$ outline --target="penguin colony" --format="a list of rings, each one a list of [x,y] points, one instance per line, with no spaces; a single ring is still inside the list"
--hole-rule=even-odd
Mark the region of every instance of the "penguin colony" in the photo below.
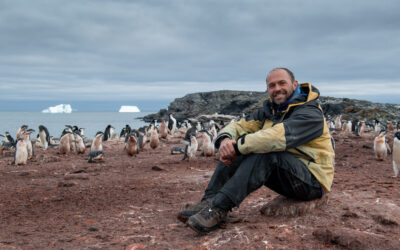
[[[49,147],[57,147],[60,155],[78,154],[87,154],[89,163],[101,162],[106,159],[103,147],[103,141],[121,141],[123,145],[123,151],[129,156],[136,156],[144,150],[154,150],[161,145],[165,146],[166,142],[172,139],[180,138],[180,145],[171,145],[170,150],[171,154],[183,155],[182,160],[190,161],[195,160],[196,156],[209,157],[215,156],[217,151],[214,146],[218,131],[226,124],[221,123],[217,124],[212,120],[204,124],[195,120],[185,120],[181,122],[174,118],[173,114],[169,114],[168,121],[162,120],[159,126],[155,120],[148,125],[134,130],[128,124],[117,134],[113,126],[109,125],[102,131],[98,131],[92,140],[84,135],[84,129],[77,126],[66,125],[58,138],[51,136],[47,128],[43,125],[38,126],[37,138],[31,138],[35,130],[23,124],[17,131],[14,138],[8,131],[0,135],[0,156],[4,150],[14,150],[14,165],[28,164],[34,156],[34,148],[39,147],[46,151]],[[344,120],[342,114],[334,117],[327,117],[326,122],[331,134],[345,133],[363,137],[372,136],[376,138],[372,141],[375,158],[379,162],[392,157],[394,177],[399,177],[400,155],[400,122],[395,121],[363,120]]]
[[[14,155],[14,165],[28,164],[30,159],[34,156],[34,147],[41,148],[45,151],[50,147],[56,148],[58,154],[67,156],[73,154],[87,154],[89,163],[101,162],[106,160],[103,143],[107,141],[121,142],[123,145],[123,151],[129,156],[136,156],[141,152],[145,150],[153,150],[157,148],[161,145],[165,146],[168,140],[174,139],[174,141],[182,145],[171,145],[171,154],[179,154],[183,155],[183,160],[190,161],[196,159],[196,155],[207,157],[215,156],[216,150],[214,147],[214,143],[217,133],[221,126],[212,121],[205,124],[191,120],[177,121],[170,113],[168,121],[162,120],[159,124],[154,120],[147,126],[136,129],[131,128],[128,124],[117,134],[113,126],[109,125],[102,131],[98,131],[92,139],[84,136],[84,128],[79,128],[78,126],[66,125],[57,138],[51,136],[47,128],[43,125],[39,126],[36,138],[31,138],[32,134],[35,130],[29,129],[28,125],[22,125],[17,131],[15,138],[7,131],[4,135],[0,134],[2,141],[0,148],[2,154],[4,150],[15,150]]]
[[[363,120],[343,120],[341,114],[334,117],[330,117],[328,116],[326,120],[327,126],[332,135],[343,133],[348,134],[352,133],[356,136],[364,137],[373,135],[374,139],[371,143],[373,144],[374,155],[377,161],[382,161],[387,159],[391,154],[394,174],[393,178],[399,176],[400,157],[400,121],[393,121],[387,120],[383,122],[376,119],[371,121]],[[389,141],[394,143],[390,144],[389,145]]]

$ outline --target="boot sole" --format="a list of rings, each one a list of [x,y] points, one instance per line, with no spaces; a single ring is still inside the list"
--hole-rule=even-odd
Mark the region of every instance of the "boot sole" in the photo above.
[[[192,218],[194,217],[190,217],[187,221],[186,223],[187,223],[189,227],[198,233],[201,234],[207,233],[214,230],[218,228],[219,225],[218,224],[212,227],[205,227],[203,226],[194,219]]]

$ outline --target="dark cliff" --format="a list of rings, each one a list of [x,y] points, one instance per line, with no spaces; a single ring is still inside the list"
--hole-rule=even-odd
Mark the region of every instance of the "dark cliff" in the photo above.
[[[177,120],[197,117],[201,115],[209,115],[217,113],[227,115],[239,116],[243,114],[248,114],[257,108],[262,107],[263,101],[267,99],[269,95],[265,92],[247,91],[237,91],[224,90],[218,91],[194,93],[186,95],[171,102],[168,109],[162,109],[157,113],[148,115],[142,118],[148,123],[154,119],[159,120],[163,119],[168,121],[168,114],[172,112]],[[349,120],[364,120],[366,121],[375,119],[383,122],[387,120],[395,121],[400,120],[400,105],[392,104],[373,103],[368,101],[344,98],[320,97],[320,102],[326,117],[333,117],[342,113],[342,119]]]

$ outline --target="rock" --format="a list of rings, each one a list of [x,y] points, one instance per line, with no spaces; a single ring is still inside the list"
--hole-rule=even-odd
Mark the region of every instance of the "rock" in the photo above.
[[[321,199],[318,199],[310,201],[304,201],[294,200],[280,195],[269,202],[260,209],[261,213],[266,216],[299,216],[310,212],[316,208],[320,207],[328,203],[328,195],[324,195]]]
[[[145,122],[150,122],[154,119],[159,120],[163,119],[167,121],[169,113],[173,113],[175,118],[179,121],[190,118],[196,119],[203,115],[222,114],[237,117],[243,114],[250,114],[256,109],[262,107],[263,100],[267,100],[268,96],[267,92],[247,91],[238,91],[225,90],[221,91],[204,92],[188,94],[181,98],[177,98],[169,105],[168,109],[161,109],[158,113],[148,115],[143,118]],[[368,101],[344,98],[337,98],[320,96],[319,101],[326,117],[334,117],[343,113],[342,119],[349,120],[363,120],[372,125],[371,121],[376,119],[383,123],[389,120],[400,120],[399,106],[394,104],[373,103]],[[228,120],[218,116],[215,121],[222,121],[226,122]]]
[[[90,231],[98,231],[99,229],[99,228],[95,226],[91,226],[87,229]]]
[[[76,185],[76,183],[72,182],[59,182],[58,185],[58,187],[71,187]]]
[[[152,169],[152,170],[157,171],[163,171],[164,169],[157,166],[153,166]]]
[[[74,179],[87,180],[89,179],[89,176],[87,174],[83,174],[83,173],[81,174],[67,174],[64,176],[64,180],[70,180]]]
[[[50,155],[43,154],[38,157],[38,159],[39,161],[44,163],[55,162],[59,162],[61,161],[59,157],[51,155]]]
[[[320,229],[313,232],[314,237],[326,244],[337,245],[344,248],[349,249],[400,249],[400,241],[391,241],[387,240],[384,236],[364,231],[360,231],[351,229],[339,228],[334,228],[332,229]]]
[[[175,118],[179,121],[189,118],[194,118],[203,114],[208,115],[217,113],[221,114],[237,116],[243,113],[250,113],[250,110],[255,108],[255,106],[261,107],[262,101],[267,99],[267,92],[245,91],[241,91],[221,90],[223,91],[202,92],[189,94],[181,98],[177,98],[169,105],[168,110],[163,109],[155,114],[148,115],[143,118],[147,123],[155,119],[159,120],[163,119],[167,121],[169,113],[173,113]]]
[[[374,220],[378,223],[382,225],[391,226],[397,226],[399,225],[395,218],[391,218],[391,217],[384,214],[377,214],[379,215],[374,215],[372,216]]]

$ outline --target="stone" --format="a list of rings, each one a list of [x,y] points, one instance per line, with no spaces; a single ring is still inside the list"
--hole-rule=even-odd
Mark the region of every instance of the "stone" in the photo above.
[[[71,180],[75,179],[84,180],[88,180],[89,178],[88,174],[80,173],[82,174],[68,174],[64,176],[64,180]]]
[[[327,244],[326,248],[330,248],[330,246],[338,246],[345,249],[400,249],[400,241],[396,242],[387,240],[383,235],[372,233],[365,231],[361,231],[353,229],[339,228],[331,228],[329,229],[318,229],[313,232],[313,236],[319,240]]]
[[[318,199],[310,201],[301,201],[288,198],[280,195],[269,202],[260,209],[261,214],[272,217],[287,216],[300,216],[308,213],[315,209],[327,204],[328,202],[328,195],[324,195],[321,199]]]

